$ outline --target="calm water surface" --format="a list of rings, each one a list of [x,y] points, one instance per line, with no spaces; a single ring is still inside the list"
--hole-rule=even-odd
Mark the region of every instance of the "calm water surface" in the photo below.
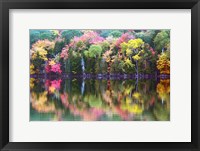
[[[156,80],[155,79],[145,80],[139,79],[138,81],[134,79],[127,80],[102,80],[92,79],[88,80],[78,79],[48,79],[30,78],[30,120],[33,121],[170,121],[170,79]]]

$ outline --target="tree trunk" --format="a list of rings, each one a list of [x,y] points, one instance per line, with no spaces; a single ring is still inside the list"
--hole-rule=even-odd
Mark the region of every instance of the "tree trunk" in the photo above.
[[[139,77],[138,72],[138,61],[136,61],[136,74],[137,72],[136,81],[136,93],[138,90],[138,81]]]
[[[136,67],[137,79],[139,75],[138,74],[138,61],[136,61]]]

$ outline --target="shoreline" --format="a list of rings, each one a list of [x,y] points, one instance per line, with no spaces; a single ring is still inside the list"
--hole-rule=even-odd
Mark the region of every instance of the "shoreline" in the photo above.
[[[52,74],[32,74],[31,73],[30,78],[55,78],[72,79],[100,79],[98,80],[105,79],[136,79],[170,79],[170,75],[168,74],[158,74],[160,75],[152,74],[123,74],[119,73],[111,74],[89,74],[85,73],[83,74]]]

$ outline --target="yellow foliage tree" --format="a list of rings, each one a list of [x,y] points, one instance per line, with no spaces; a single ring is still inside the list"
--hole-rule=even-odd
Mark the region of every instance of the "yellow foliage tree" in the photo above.
[[[47,60],[47,51],[51,50],[55,47],[55,43],[54,41],[52,42],[46,39],[44,40],[39,40],[34,44],[32,45],[31,54],[32,57],[30,58],[34,60],[34,59],[39,58],[45,61]]]
[[[170,61],[168,55],[166,53],[162,53],[159,57],[159,59],[157,61],[157,68],[160,72],[162,74],[170,74]]]
[[[142,39],[138,38],[136,39],[132,39],[127,42],[128,43],[124,42],[121,45],[122,50],[125,54],[124,61],[124,63],[130,65],[128,66],[129,68],[134,67],[137,73],[138,76],[138,62],[141,58],[143,53],[144,53],[143,46],[144,48],[144,41]]]

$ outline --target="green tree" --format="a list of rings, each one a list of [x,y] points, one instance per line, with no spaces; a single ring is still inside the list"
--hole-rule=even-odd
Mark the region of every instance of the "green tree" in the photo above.
[[[102,50],[101,46],[97,45],[91,45],[89,49],[90,50],[86,50],[84,51],[84,55],[86,58],[87,62],[86,67],[86,71],[89,72],[95,73],[95,64],[99,62],[100,61],[98,61],[101,56]],[[90,66],[92,65],[92,70],[90,70]]]
[[[116,30],[112,31],[109,35],[110,36],[114,36],[112,37],[117,38],[120,37],[123,33],[122,32],[118,30]]]
[[[140,38],[141,39],[146,43],[150,44],[150,45],[152,48],[154,44],[153,41],[154,37],[155,37],[157,32],[154,30],[146,30],[148,31],[143,31],[136,33],[135,34],[136,38]]]
[[[156,51],[160,52],[158,53],[162,52],[163,49],[166,48],[170,41],[170,34],[169,30],[162,30],[162,31],[158,33],[154,39],[154,43]]]
[[[105,38],[109,36],[109,35],[112,30],[102,30],[100,34],[100,36]]]
[[[85,55],[91,58],[96,58],[101,56],[102,49],[101,46],[97,45],[91,45],[89,49],[89,50],[84,52]]]
[[[75,36],[80,37],[83,33],[79,30],[64,30],[62,33],[62,38],[64,38],[66,43],[69,44],[70,40],[74,38]]]
[[[54,40],[56,36],[54,35],[52,31],[48,30],[30,30],[30,46],[31,48],[32,44],[34,44],[36,41],[41,40],[47,39],[51,41],[53,41]]]

